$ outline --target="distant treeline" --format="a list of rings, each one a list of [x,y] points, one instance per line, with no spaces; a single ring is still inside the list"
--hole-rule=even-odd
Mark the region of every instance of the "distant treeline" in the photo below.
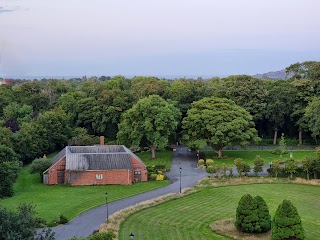
[[[290,65],[285,71],[291,77],[286,80],[275,80],[259,79],[245,75],[235,75],[224,78],[198,79],[180,79],[172,80],[138,76],[129,79],[122,76],[106,77],[77,78],[66,80],[61,79],[23,80],[11,79],[11,86],[0,85],[0,144],[13,150],[25,164],[36,158],[60,149],[67,144],[77,145],[98,143],[96,137],[103,134],[106,138],[107,142],[116,143],[118,128],[122,113],[131,108],[139,100],[152,94],[157,95],[174,104],[182,113],[182,119],[190,108],[192,102],[211,96],[230,99],[247,110],[253,117],[258,134],[263,143],[273,143],[274,133],[284,133],[287,139],[295,139],[299,143],[299,131],[300,133],[300,143],[315,144],[320,130],[320,124],[317,120],[320,111],[320,62],[304,62]],[[171,138],[171,142],[179,141],[181,136],[181,124],[179,124],[175,134]]]

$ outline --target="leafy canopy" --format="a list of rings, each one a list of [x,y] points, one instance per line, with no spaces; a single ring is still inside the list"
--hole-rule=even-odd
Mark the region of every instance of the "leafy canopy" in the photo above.
[[[171,134],[173,134],[178,124],[180,116],[181,115],[178,109],[157,95],[152,95],[138,101],[134,106],[123,114],[121,122],[119,125],[119,131],[117,135],[118,142],[128,145],[139,145],[141,146],[146,145],[152,148],[162,149],[168,145],[168,139]]]
[[[237,105],[231,100],[223,98],[208,97],[192,103],[192,108],[188,110],[187,115],[182,122],[184,131],[184,139],[188,145],[197,145],[197,147],[203,147],[208,144],[212,146],[217,151],[221,151],[223,147],[229,144],[235,144],[246,145],[250,143],[259,141],[252,116],[243,108]]]

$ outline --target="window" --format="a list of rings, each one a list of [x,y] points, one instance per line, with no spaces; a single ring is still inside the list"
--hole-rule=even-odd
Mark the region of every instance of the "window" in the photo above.
[[[96,174],[96,179],[98,180],[102,180],[103,178],[103,174]]]
[[[139,169],[135,169],[134,171],[134,175],[141,175],[141,170]]]

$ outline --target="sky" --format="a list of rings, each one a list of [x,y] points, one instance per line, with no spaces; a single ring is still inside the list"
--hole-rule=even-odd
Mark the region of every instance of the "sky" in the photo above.
[[[113,0],[0,0],[0,77],[33,76],[111,76],[118,75],[133,76],[137,75],[170,76],[225,76],[235,74],[253,74],[281,70],[293,63],[311,60],[320,61],[320,0],[314,0]]]

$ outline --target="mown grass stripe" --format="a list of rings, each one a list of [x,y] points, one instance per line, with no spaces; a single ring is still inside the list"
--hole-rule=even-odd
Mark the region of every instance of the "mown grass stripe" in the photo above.
[[[290,199],[297,208],[303,222],[307,235],[308,240],[318,239],[320,235],[320,221],[318,217],[320,212],[319,208],[320,190],[320,186],[315,186],[292,184],[252,184],[250,185],[244,185],[220,187],[216,188],[215,187],[200,189],[200,191],[185,197],[164,203],[158,206],[143,210],[129,217],[122,225],[120,231],[120,239],[125,239],[123,229],[131,229],[139,235],[146,237],[141,239],[227,239],[212,232],[209,226],[214,221],[231,217],[235,217],[235,213],[238,202],[243,194],[248,193],[262,196],[266,201],[270,209],[272,217],[279,204],[285,199]],[[139,224],[135,224],[138,219]]]

